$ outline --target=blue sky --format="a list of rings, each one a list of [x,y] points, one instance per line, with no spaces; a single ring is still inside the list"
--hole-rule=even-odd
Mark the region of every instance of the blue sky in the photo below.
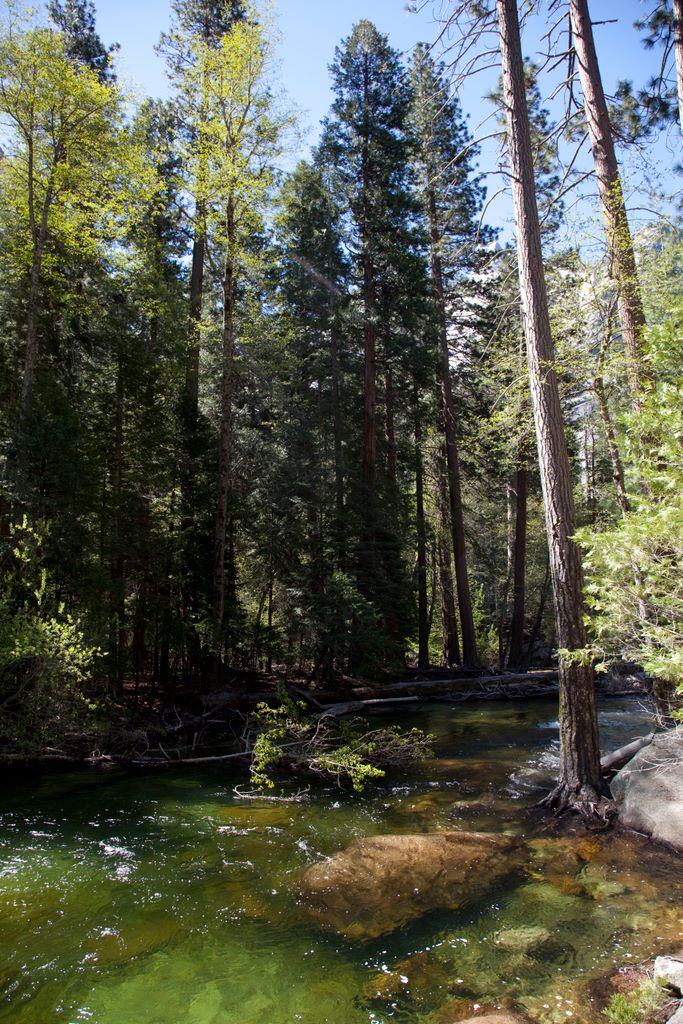
[[[417,41],[431,41],[436,34],[435,16],[431,7],[416,15],[406,15],[404,0],[328,0],[318,3],[307,0],[276,0],[274,6],[282,38],[282,77],[285,88],[297,106],[310,112],[310,122],[315,125],[328,109],[330,102],[328,66],[337,45],[360,18],[368,18],[390,37],[392,46],[408,52]],[[99,32],[106,42],[118,41],[121,45],[120,63],[123,74],[148,93],[161,96],[166,90],[163,62],[153,52],[161,31],[168,27],[170,7],[168,0],[97,0]],[[645,51],[632,27],[633,22],[649,5],[638,0],[592,0],[591,7],[594,20],[617,19],[616,23],[597,27],[596,34],[602,71],[607,87],[621,77],[645,78],[655,66],[656,56]],[[475,86],[467,91],[472,94],[473,117],[478,113],[477,90]],[[524,51],[533,56],[534,42],[527,37]]]
[[[318,121],[326,114],[331,102],[328,68],[336,45],[349,34],[354,22],[367,17],[389,36],[392,46],[408,53],[417,41],[432,41],[437,33],[435,18],[438,3],[417,15],[406,15],[405,0],[299,0],[274,0],[276,19],[282,37],[281,56],[281,79],[284,89],[311,128],[300,150],[303,157],[316,138]],[[161,32],[169,26],[170,0],[96,0],[99,33],[105,42],[120,42],[119,66],[121,77],[136,85],[141,94],[164,95],[167,89],[163,62],[153,50]],[[645,50],[632,24],[651,4],[651,0],[591,0],[591,12],[595,22],[616,19],[616,23],[595,26],[596,38],[605,87],[609,92],[620,78],[631,78],[640,85],[656,70],[657,54]],[[461,98],[474,130],[491,109],[481,96],[495,84],[495,75],[476,77],[463,91]],[[681,159],[680,135],[673,132],[655,148],[650,173],[656,173],[656,167],[668,169]],[[485,146],[479,162],[482,171],[496,171],[496,145]],[[493,220],[500,222],[510,218],[504,197],[490,208]],[[538,46],[532,25],[524,39],[524,53],[532,59]],[[501,184],[493,176],[488,183],[491,193]],[[633,163],[640,178],[645,173],[637,158]],[[666,177],[671,188],[680,183]],[[642,197],[642,183],[634,195]]]

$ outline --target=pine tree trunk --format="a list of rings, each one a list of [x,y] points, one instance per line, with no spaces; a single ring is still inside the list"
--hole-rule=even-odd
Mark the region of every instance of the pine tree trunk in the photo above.
[[[335,542],[337,553],[337,562],[339,567],[343,567],[345,560],[345,522],[344,499],[344,478],[342,426],[341,396],[338,330],[333,318],[330,329],[330,368],[333,409],[334,452],[335,492]]]
[[[547,799],[547,805],[593,813],[602,793],[593,666],[586,660],[587,636],[583,620],[582,569],[579,549],[574,540],[575,520],[571,474],[557,380],[545,282],[521,44],[516,0],[497,0],[510,173],[518,243],[518,263],[523,320],[546,521],[558,643],[567,653],[560,657],[560,760],[558,786]]]
[[[392,488],[396,488],[397,478],[397,469],[395,427],[394,396],[393,378],[390,365],[386,361],[385,378],[385,431],[387,454],[387,480]]]
[[[429,623],[427,581],[427,556],[426,525],[424,503],[424,470],[422,448],[422,428],[419,405],[419,391],[415,383],[413,393],[415,451],[417,564],[418,614],[418,668],[426,668],[429,664]]]
[[[197,209],[192,254],[189,307],[190,311],[190,338],[186,366],[185,398],[188,432],[195,430],[198,414],[199,392],[199,373],[201,342],[201,328],[205,250],[205,241],[203,233],[203,227],[205,212],[202,204],[198,204]]]
[[[446,318],[446,304],[441,259],[439,254],[440,232],[434,193],[431,189],[428,194],[428,205],[430,226],[432,286],[439,320],[439,350],[438,373],[442,399],[443,424],[446,448],[451,527],[462,637],[462,652],[464,664],[478,665],[476,641],[468,574],[463,512],[455,407],[451,383],[449,351]]]
[[[609,452],[613,479],[618,503],[624,516],[630,509],[630,504],[625,486],[624,470],[609,409],[602,374],[598,373],[594,380],[593,388],[596,398],[601,418]]]
[[[679,119],[679,127],[683,134],[683,0],[672,0],[673,14],[674,48],[676,71],[677,88]]]
[[[112,533],[111,540],[112,548],[110,568],[111,601],[110,618],[110,646],[113,657],[113,675],[118,697],[123,697],[125,642],[125,557],[122,519],[123,497],[123,478],[124,408],[125,396],[122,354],[119,353],[117,366],[112,481]]]
[[[443,468],[445,452],[440,454],[436,472],[438,496],[438,556],[443,636],[443,651],[444,663],[448,666],[461,663],[460,649],[455,604],[453,578],[451,568],[451,550],[448,538],[449,531],[447,524],[449,516],[447,486]]]
[[[573,42],[584,100],[584,107],[607,234],[607,240],[618,293],[618,308],[622,331],[633,409],[639,411],[642,388],[650,382],[651,374],[643,358],[645,319],[633,246],[606,101],[602,84],[587,0],[569,0]]]
[[[232,428],[233,368],[234,354],[234,299],[235,287],[233,261],[235,232],[233,203],[229,200],[227,212],[227,247],[222,288],[223,308],[222,341],[222,376],[221,380],[218,473],[218,496],[215,523],[215,535],[213,577],[213,622],[217,639],[223,627],[225,604],[226,533],[230,488],[230,475]]]
[[[550,563],[548,558],[546,565],[546,569],[543,582],[541,588],[538,606],[532,629],[526,654],[523,660],[524,665],[530,664],[533,657],[534,649],[541,632],[547,599],[549,587],[551,581],[550,572]]]
[[[521,668],[524,656],[525,592],[527,516],[528,481],[529,472],[525,465],[520,464],[517,468],[515,476],[516,509],[515,522],[513,568],[513,606],[510,630],[510,643],[508,661],[508,668]]]
[[[369,147],[367,120],[370,107],[369,90],[369,72],[366,58],[364,76],[364,118],[365,122],[362,161],[363,205],[362,232],[363,263],[364,341],[364,402],[363,425],[363,480],[367,490],[366,500],[373,498],[376,475],[376,291],[375,270],[371,247],[371,226],[369,209],[371,182],[370,178]]]

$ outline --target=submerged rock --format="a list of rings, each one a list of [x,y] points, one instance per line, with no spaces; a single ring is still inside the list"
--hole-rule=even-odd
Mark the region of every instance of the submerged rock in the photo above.
[[[504,1013],[495,1013],[482,1016],[470,1017],[460,1022],[460,1024],[529,1024],[528,1018],[523,1018],[516,1014]]]
[[[496,943],[510,952],[517,953],[530,954],[539,950],[551,940],[551,933],[545,928],[538,926],[521,926],[516,928],[505,929],[499,932],[496,939]]]
[[[626,826],[683,850],[683,730],[671,730],[655,736],[652,743],[637,753],[611,782],[612,793],[617,804],[620,821]]]
[[[355,940],[371,939],[387,933],[431,910],[442,908],[455,910],[484,896],[494,884],[521,865],[520,844],[514,838],[480,833],[445,832],[430,834],[387,835],[356,839],[343,851],[309,868],[302,879],[301,890],[302,902],[309,916],[321,926]]]
[[[445,1003],[433,1017],[435,1024],[488,1024],[529,1024],[528,1019],[511,1012],[495,1007],[482,1007],[475,1011],[475,1016],[472,1015],[474,1007],[471,1001],[455,999]]]

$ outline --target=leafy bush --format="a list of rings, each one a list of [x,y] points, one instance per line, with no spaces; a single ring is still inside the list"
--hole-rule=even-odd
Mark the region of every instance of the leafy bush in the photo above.
[[[662,1008],[666,999],[666,993],[661,981],[646,981],[631,993],[614,995],[604,1013],[609,1024],[654,1024],[657,1018],[657,1014]]]
[[[383,777],[386,768],[403,766],[421,761],[430,754],[431,737],[418,729],[402,730],[394,725],[369,730],[365,721],[357,719],[340,722],[330,717],[305,714],[305,705],[293,702],[282,693],[282,703],[277,709],[263,703],[258,705],[251,724],[255,734],[250,778],[258,788],[274,787],[273,774],[285,767],[297,773],[310,773],[334,780],[339,785],[349,782],[355,791],[361,792],[369,781]]]
[[[578,536],[585,550],[586,591],[595,650],[604,657],[621,656],[641,663],[649,674],[679,688],[683,688],[683,582],[680,569],[683,562],[683,380],[668,371],[662,357],[663,370],[654,388],[647,396],[640,415],[625,418],[627,450],[631,464],[638,467],[631,492],[631,507],[617,524],[603,532],[585,529]],[[679,353],[683,347],[683,341],[678,342]],[[672,337],[669,348],[676,347]]]
[[[24,518],[21,525],[11,527],[9,542],[0,553],[0,577],[3,583],[0,598],[0,739],[2,744],[35,750],[59,737],[93,707],[84,695],[83,685],[88,679],[99,651],[87,643],[79,623],[57,602],[41,557],[43,530],[41,526],[34,527]]]

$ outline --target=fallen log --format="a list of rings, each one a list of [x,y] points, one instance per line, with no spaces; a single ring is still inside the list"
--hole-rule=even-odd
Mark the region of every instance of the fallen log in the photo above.
[[[601,771],[603,775],[615,773],[621,769],[632,757],[642,749],[650,744],[654,738],[655,733],[653,732],[629,743],[606,755],[601,758]]]
[[[335,718],[353,714],[367,714],[376,711],[389,710],[397,705],[414,704],[420,702],[420,696],[407,696],[405,697],[379,698],[341,702],[323,706],[320,718],[330,717]]]
[[[455,679],[446,677],[439,679],[404,681],[383,687],[381,691],[384,695],[399,696],[405,693],[426,695],[456,692],[464,690],[470,691],[477,687],[497,686],[502,687],[517,685],[539,685],[557,681],[559,672],[555,669],[520,673],[516,672],[488,674]]]

